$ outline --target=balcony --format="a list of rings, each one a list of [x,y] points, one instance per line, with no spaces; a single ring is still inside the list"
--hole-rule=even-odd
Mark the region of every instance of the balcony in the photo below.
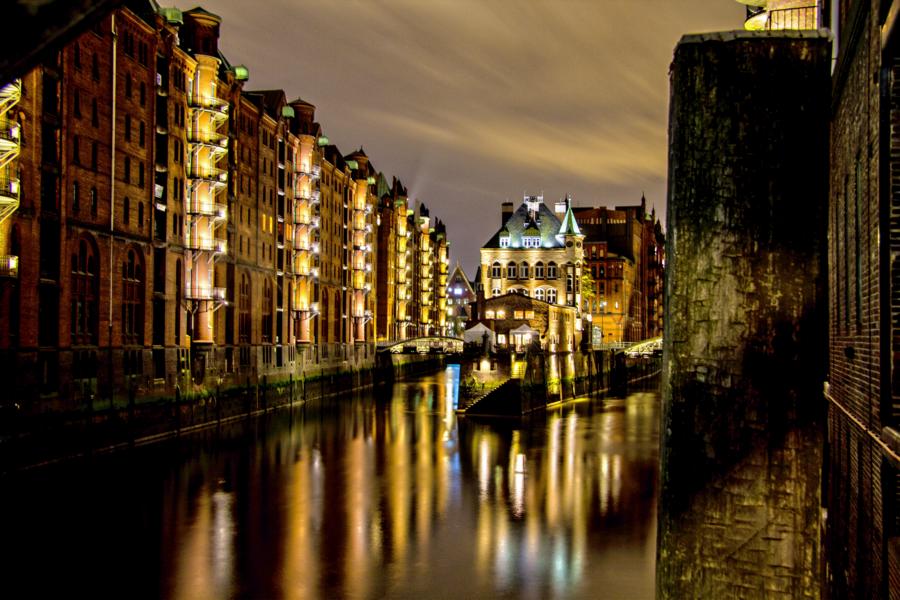
[[[186,204],[186,212],[189,214],[211,217],[215,220],[222,220],[227,218],[227,207],[224,203],[198,201],[190,198]]]
[[[797,30],[815,30],[818,26],[818,8],[814,2],[796,6],[788,6],[781,8],[759,9],[748,17],[745,22],[745,29],[752,31]],[[777,4],[772,1],[767,4]],[[740,1],[747,4],[745,0]]]
[[[5,176],[0,176],[0,223],[8,217],[19,207],[19,179]]]
[[[186,236],[185,245],[188,248],[192,250],[208,252],[212,252],[216,254],[223,254],[227,252],[227,241],[210,237],[205,238]]]
[[[17,79],[0,88],[0,115],[4,114],[13,106],[18,103],[21,97],[22,87],[21,80]]]
[[[191,179],[207,181],[219,184],[226,184],[228,180],[228,171],[213,167],[190,164],[187,169],[187,177]]]
[[[215,131],[207,132],[192,130],[187,133],[188,142],[194,147],[192,149],[199,147],[208,148],[217,154],[227,151],[228,143],[228,136]]]
[[[204,285],[187,285],[185,291],[185,297],[190,300],[203,300],[225,302],[227,290],[223,287],[216,287]]]
[[[311,179],[318,179],[321,173],[321,169],[320,165],[305,166],[301,165],[295,169],[295,174],[300,178],[304,177],[308,177]]]
[[[19,261],[18,256],[8,255],[0,255],[0,277],[14,278],[18,278],[18,267]]]
[[[193,109],[206,111],[212,113],[217,116],[223,116],[227,117],[229,106],[227,100],[221,99],[213,96],[209,96],[198,94],[190,94],[188,97],[188,106]]]

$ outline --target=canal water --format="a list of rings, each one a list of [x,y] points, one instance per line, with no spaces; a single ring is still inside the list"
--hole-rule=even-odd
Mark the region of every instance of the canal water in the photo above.
[[[344,399],[312,402],[171,442],[9,475],[0,481],[2,592],[5,597],[321,598],[652,598],[654,589],[659,400],[657,391],[635,392],[626,397],[576,401],[527,420],[476,422],[456,415],[460,368],[451,365],[443,372]]]

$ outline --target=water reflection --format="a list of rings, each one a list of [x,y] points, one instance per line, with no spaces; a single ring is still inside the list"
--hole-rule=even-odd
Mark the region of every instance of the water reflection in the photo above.
[[[51,514],[30,512],[33,496],[58,493],[64,482],[86,476],[80,467],[54,473],[47,484],[37,485],[29,477],[5,482],[3,509],[24,512],[62,542],[40,555],[43,563],[64,556],[85,570],[104,557],[83,558],[73,551],[72,530],[86,519],[101,546],[124,524],[132,531],[127,547],[107,548],[106,556],[148,547],[157,549],[156,562],[128,566],[128,579],[109,585],[97,577],[93,589],[180,598],[375,598],[397,596],[649,598],[653,597],[658,439],[658,394],[641,392],[624,399],[571,403],[530,422],[482,423],[456,418],[459,369],[452,367],[444,373],[395,386],[389,397],[355,397],[337,406],[312,403],[260,422],[244,423],[179,448],[154,448],[90,466],[90,479],[104,483],[85,492],[84,502],[58,506]],[[143,517],[143,522],[112,522],[100,507],[100,497]],[[34,572],[35,556],[16,556],[13,578]],[[27,526],[10,526],[4,538],[13,546],[32,533]],[[155,494],[133,493],[148,486],[161,490]]]

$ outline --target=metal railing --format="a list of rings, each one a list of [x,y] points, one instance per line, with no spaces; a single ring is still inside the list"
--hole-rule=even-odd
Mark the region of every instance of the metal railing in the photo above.
[[[225,170],[213,167],[197,165],[188,165],[187,172],[188,178],[195,179],[199,179],[221,183],[227,183],[228,172]]]
[[[187,235],[185,242],[186,247],[193,250],[208,251],[223,254],[227,251],[227,244],[226,240],[211,238],[193,238]]]
[[[229,107],[228,101],[216,97],[197,94],[190,94],[188,97],[188,105],[193,108],[208,110],[223,114],[227,114]]]
[[[202,285],[187,285],[185,291],[185,297],[192,300],[209,300],[226,301],[226,288]]]
[[[199,144],[208,146],[212,146],[218,149],[225,149],[228,145],[228,136],[217,132],[207,132],[192,130],[187,133],[188,142],[192,144]]]
[[[18,256],[8,255],[0,255],[0,277],[5,277],[18,278],[18,267],[19,261]]]
[[[769,31],[776,30],[813,30],[818,28],[818,8],[815,4],[809,5],[773,9],[765,11],[765,20],[762,25],[761,29]],[[756,19],[762,19],[760,14],[750,17],[749,21]]]
[[[213,202],[203,202],[195,200],[189,200],[186,204],[186,212],[190,214],[209,216],[219,219],[224,219],[227,215],[227,207],[225,204]]]

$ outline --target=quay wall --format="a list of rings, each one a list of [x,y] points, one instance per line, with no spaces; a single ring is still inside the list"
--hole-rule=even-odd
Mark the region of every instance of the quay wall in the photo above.
[[[667,270],[661,437],[661,500],[658,531],[657,598],[818,598],[821,579],[820,529],[822,438],[821,384],[825,361],[824,317],[825,201],[827,194],[830,39],[821,32],[730,32],[684,37],[677,47],[671,71]]]

